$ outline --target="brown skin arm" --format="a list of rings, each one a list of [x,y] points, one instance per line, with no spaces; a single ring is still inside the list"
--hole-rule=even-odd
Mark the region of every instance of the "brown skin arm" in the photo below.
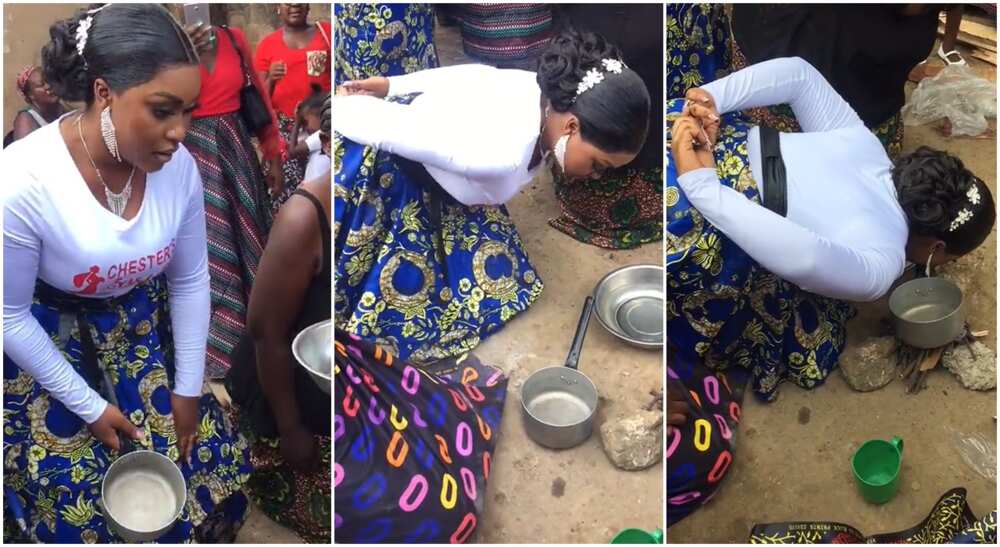
[[[32,117],[32,116],[25,112],[21,112],[14,118],[13,129],[13,136],[16,141],[23,138],[40,127]]]
[[[291,349],[294,324],[301,311],[306,293],[318,267],[322,241],[314,207],[308,199],[294,195],[282,206],[272,229],[260,263],[248,306],[248,326],[256,347],[258,379],[273,412],[280,434],[301,427],[301,420],[295,399],[294,380],[294,359]],[[315,186],[304,182],[305,189],[313,191]]]

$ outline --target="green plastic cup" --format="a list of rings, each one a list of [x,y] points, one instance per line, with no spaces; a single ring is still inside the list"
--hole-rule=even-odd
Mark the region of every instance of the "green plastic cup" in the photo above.
[[[900,437],[894,436],[891,441],[879,440],[871,440],[864,443],[855,453],[852,460],[853,473],[862,496],[868,501],[875,504],[882,504],[891,500],[897,494],[904,442]]]
[[[648,532],[642,529],[630,528],[621,531],[611,541],[612,544],[662,544],[664,539],[664,535],[662,530],[658,528],[652,532]]]

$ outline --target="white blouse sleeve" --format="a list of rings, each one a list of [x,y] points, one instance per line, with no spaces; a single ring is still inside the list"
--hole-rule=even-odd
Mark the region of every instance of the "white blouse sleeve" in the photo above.
[[[897,277],[899,258],[882,249],[854,249],[817,234],[749,200],[742,194],[720,183],[714,168],[701,168],[678,177],[678,182],[692,206],[758,263],[781,278],[795,284],[808,291],[828,297],[852,301],[873,301],[886,294]]]
[[[333,100],[333,129],[344,137],[358,143],[374,147],[420,163],[486,183],[499,180],[518,170],[522,161],[522,149],[518,140],[512,138],[504,129],[509,114],[500,106],[475,117],[459,106],[448,110],[416,104],[410,105],[395,103],[368,96],[336,96]]]
[[[210,319],[210,279],[208,269],[206,229],[202,183],[193,158],[189,158],[184,175],[188,178],[185,185],[191,189],[187,208],[176,238],[176,244],[173,256],[165,271],[168,283],[175,354],[176,373],[174,391],[178,395],[191,397],[201,395],[204,370],[208,331]]]
[[[430,92],[443,89],[460,89],[471,91],[485,83],[484,75],[495,69],[488,66],[476,64],[462,64],[425,70],[402,75],[388,77],[389,85],[388,96],[397,96],[417,92]]]
[[[39,227],[35,224],[46,214],[37,201],[30,198],[31,188],[15,189],[4,197],[3,224],[3,350],[17,365],[70,411],[89,424],[95,422],[104,411],[108,403],[78,374],[57,348],[31,312],[31,307],[36,283],[42,244]]]
[[[749,66],[726,77],[714,81],[701,87],[714,98],[718,112],[723,113],[750,108],[786,104],[790,105],[803,132],[820,132],[864,124],[850,106],[811,64],[799,57],[773,59]]]

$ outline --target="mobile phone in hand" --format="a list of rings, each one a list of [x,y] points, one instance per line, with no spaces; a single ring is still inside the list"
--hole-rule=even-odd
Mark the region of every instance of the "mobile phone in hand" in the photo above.
[[[185,22],[186,25],[196,25],[200,23],[203,27],[207,28],[211,26],[211,20],[209,10],[209,4],[205,3],[186,3],[183,7]]]

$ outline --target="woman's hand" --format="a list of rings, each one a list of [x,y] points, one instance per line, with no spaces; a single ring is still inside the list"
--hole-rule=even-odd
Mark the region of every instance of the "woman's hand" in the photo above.
[[[708,134],[701,124],[694,118],[690,116],[681,116],[675,120],[671,130],[671,143],[672,155],[675,163],[678,176],[703,167],[715,168],[712,145]],[[719,131],[716,124],[714,131]]]
[[[269,166],[267,177],[267,183],[270,193],[273,198],[276,198],[280,195],[284,188],[284,180],[283,163],[280,158],[273,158],[268,160]]]
[[[690,88],[685,95],[685,102],[683,114],[693,116],[706,122],[710,120],[718,121],[719,115],[717,106],[711,94],[701,88]]]
[[[270,66],[267,75],[267,79],[272,82],[276,82],[282,79],[286,74],[287,68],[284,61],[274,61]]]
[[[201,56],[213,50],[215,43],[215,36],[212,27],[203,25],[201,22],[197,24],[189,25],[183,28],[190,38],[196,50]]]
[[[668,429],[679,427],[686,423],[689,412],[689,407],[684,396],[682,386],[673,382],[668,381],[667,398],[667,417]]]
[[[343,95],[367,95],[382,98],[388,96],[389,86],[389,80],[384,77],[373,77],[362,80],[350,81],[344,82],[338,90],[338,94]]]
[[[185,461],[190,465],[192,451],[197,440],[197,428],[199,420],[199,402],[200,396],[188,397],[172,393],[171,398],[172,411],[176,430],[181,461]]]
[[[280,432],[280,451],[283,459],[296,469],[303,470],[310,470],[318,464],[318,448],[314,437],[310,431],[300,424],[296,425]]]
[[[137,441],[143,438],[143,433],[123,415],[117,407],[109,403],[100,417],[94,422],[88,425],[91,434],[106,447],[116,452],[121,450],[119,439],[119,431],[125,436]]]

